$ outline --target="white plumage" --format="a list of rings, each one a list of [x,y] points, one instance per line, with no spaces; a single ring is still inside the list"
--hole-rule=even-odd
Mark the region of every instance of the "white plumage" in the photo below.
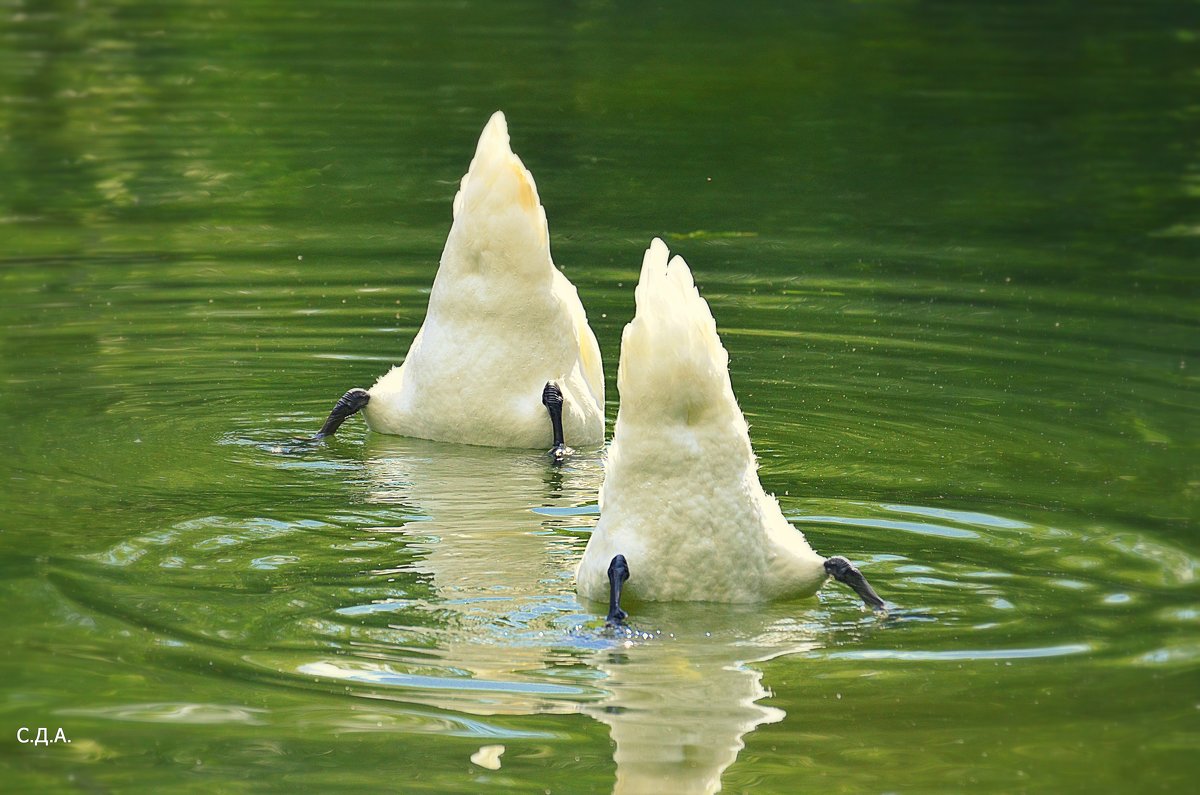
[[[728,373],[728,354],[721,344],[708,303],[698,294],[686,262],[676,255],[668,265],[668,248],[656,238],[646,252],[636,293],[636,314],[623,332],[618,374],[621,401],[601,493],[601,516],[577,570],[577,589],[586,599],[605,600],[609,592],[607,569],[614,555],[625,555],[631,575],[623,591],[634,600],[694,600],[746,602],[813,593],[827,580],[824,561],[783,516],[776,500],[762,490],[746,423],[736,401]]]
[[[600,352],[575,288],[552,262],[545,214],[532,176],[511,149],[504,115],[497,111],[484,128],[473,159],[453,203],[453,221],[430,296],[426,318],[403,363],[382,376],[370,390],[365,413],[369,427],[379,432],[478,445],[549,448],[552,441],[551,424],[541,398],[544,384],[554,381],[564,393],[563,420],[566,442],[574,446],[600,446],[604,438],[604,383]]]

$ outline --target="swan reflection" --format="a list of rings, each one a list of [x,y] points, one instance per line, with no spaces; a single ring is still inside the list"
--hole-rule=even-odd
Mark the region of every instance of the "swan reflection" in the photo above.
[[[600,703],[583,706],[583,712],[608,725],[616,747],[614,758],[617,765],[615,793],[710,792],[720,789],[722,773],[734,762],[744,745],[743,737],[760,725],[778,722],[786,716],[782,710],[758,702],[770,694],[762,684],[762,673],[750,666],[783,655],[811,650],[816,644],[805,637],[808,633],[776,607],[686,604],[659,606],[638,619],[639,625],[660,617],[672,633],[656,634],[650,641],[596,653],[590,662],[607,676],[602,683],[610,695]]]

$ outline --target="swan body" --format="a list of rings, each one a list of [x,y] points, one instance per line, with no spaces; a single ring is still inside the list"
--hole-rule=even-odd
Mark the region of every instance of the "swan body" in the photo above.
[[[631,574],[623,592],[636,599],[747,602],[813,594],[827,579],[826,561],[784,517],[776,500],[762,489],[746,423],[732,390],[727,357],[707,302],[700,297],[687,264],[678,255],[669,261],[667,245],[655,238],[645,254],[636,294],[636,315],[623,331],[618,373],[620,405],[601,490],[601,515],[576,572],[577,590],[585,598],[601,601],[610,595],[609,567],[615,556],[624,556]]]
[[[545,385],[556,384],[562,393],[562,425],[569,444],[599,447],[604,441],[604,383],[600,351],[576,290],[552,262],[546,217],[532,176],[511,148],[505,117],[497,111],[483,129],[474,157],[453,202],[453,221],[430,295],[427,315],[402,364],[381,376],[359,401],[370,429],[383,433],[487,446],[546,448],[554,441],[542,396]]]

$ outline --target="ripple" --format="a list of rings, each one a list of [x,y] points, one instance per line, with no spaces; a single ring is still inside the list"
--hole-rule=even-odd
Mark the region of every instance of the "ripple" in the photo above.
[[[999,660],[1056,657],[1089,653],[1095,650],[1092,644],[1080,643],[1043,647],[1007,649],[976,649],[939,651],[925,650],[861,650],[833,652],[823,656],[836,659],[926,661]]]
[[[520,682],[466,678],[453,678],[408,674],[392,670],[386,666],[370,667],[363,665],[355,667],[325,661],[309,663],[299,666],[298,672],[306,675],[393,687],[439,690],[478,691],[544,696],[577,697],[588,695],[588,691],[578,687],[531,682]]]
[[[1200,659],[1200,642],[1190,641],[1183,641],[1172,645],[1159,648],[1137,655],[1129,661],[1134,665],[1159,667],[1174,666],[1193,667]]]
[[[423,604],[416,600],[391,599],[373,603],[337,608],[335,612],[342,615],[350,616],[393,613],[418,607]]]
[[[803,524],[835,524],[882,529],[893,530],[951,539],[974,539],[979,537],[978,533],[969,530],[942,525],[875,518],[871,519],[839,516],[818,516],[793,517],[792,521]]]
[[[393,711],[360,711],[350,714],[340,711],[327,715],[305,715],[305,722],[321,730],[331,728],[336,733],[362,734],[367,733],[418,733],[477,738],[502,738],[515,740],[550,739],[560,736],[557,732],[520,729],[498,725],[460,714],[433,712],[421,712],[410,709],[397,714]]]
[[[266,517],[236,518],[227,516],[213,515],[182,521],[168,529],[142,535],[117,543],[105,551],[84,555],[85,559],[116,567],[130,567],[144,560],[174,568],[198,557],[208,557],[213,553],[246,547],[252,548],[272,544],[295,535],[336,530],[337,525],[314,519],[285,520]],[[299,561],[297,556],[280,553],[260,556],[248,562],[250,567],[264,570]]]
[[[946,519],[959,523],[989,527],[1009,529],[1025,529],[1032,526],[1025,522],[978,512],[921,506],[894,504],[881,504],[882,508],[893,512],[914,514],[933,518]]]
[[[201,725],[232,724],[262,725],[267,710],[231,705],[182,702],[161,702],[110,706],[101,708],[80,708],[59,710],[58,714],[124,721],[159,723],[171,723]]]
[[[559,517],[590,516],[600,516],[600,510],[599,505],[587,505],[575,507],[537,507],[530,509],[534,514],[546,516]]]
[[[250,562],[250,567],[259,570],[275,570],[283,566],[299,562],[301,558],[294,555],[271,555],[255,559]]]

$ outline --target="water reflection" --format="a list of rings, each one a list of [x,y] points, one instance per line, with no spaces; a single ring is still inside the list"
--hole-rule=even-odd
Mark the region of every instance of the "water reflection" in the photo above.
[[[386,439],[372,434],[365,453],[366,498],[372,503],[402,506],[415,518],[398,527],[379,529],[401,534],[413,559],[399,570],[420,573],[432,591],[428,598],[406,609],[435,613],[435,628],[422,631],[437,647],[425,650],[452,679],[446,687],[475,689],[479,714],[524,714],[536,711],[571,712],[577,699],[588,696],[585,688],[563,687],[546,675],[547,647],[585,619],[573,597],[573,570],[576,541],[568,532],[581,526],[578,518],[538,515],[533,508],[581,506],[595,499],[602,473],[599,459],[580,457],[556,471],[540,453],[445,444],[412,439]],[[369,674],[361,671],[356,676],[397,683],[394,673],[382,667]],[[353,606],[349,609],[367,610],[406,606],[377,602],[372,606]],[[417,620],[398,615],[395,621]]]
[[[720,789],[722,775],[744,746],[744,737],[759,726],[784,720],[784,711],[758,702],[770,694],[762,682],[762,673],[750,666],[782,655],[813,650],[818,645],[809,630],[781,614],[780,607],[679,604],[670,606],[670,634],[655,633],[653,638],[597,653],[590,662],[606,675],[603,685],[610,693],[601,703],[584,706],[584,712],[609,726],[617,768],[615,793],[710,793]],[[653,622],[653,614],[641,624]]]
[[[303,673],[377,685],[406,687],[417,701],[476,714],[529,714],[541,712],[582,712],[609,726],[615,748],[616,792],[714,792],[723,772],[737,757],[748,731],[784,719],[782,710],[759,703],[768,693],[752,663],[816,648],[812,630],[793,618],[797,605],[721,607],[694,605],[649,606],[628,634],[596,628],[594,612],[584,612],[574,596],[573,569],[595,514],[577,509],[593,501],[602,475],[600,460],[583,458],[557,471],[536,455],[408,440],[371,438],[365,461],[370,501],[405,505],[423,517],[396,529],[422,550],[414,567],[431,577],[433,595],[428,604],[440,610],[446,629],[438,635],[436,654],[444,668],[469,673],[469,678],[420,679],[377,664],[339,660],[305,666]]]

